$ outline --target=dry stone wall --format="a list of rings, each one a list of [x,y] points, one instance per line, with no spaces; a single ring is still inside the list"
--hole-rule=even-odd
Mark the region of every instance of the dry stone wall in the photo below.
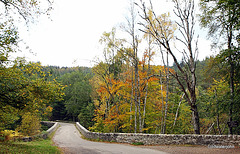
[[[53,124],[52,125],[46,132],[47,132],[47,136],[49,136],[59,127],[59,123],[57,122],[48,122]]]
[[[77,122],[76,126],[83,136],[90,139],[98,139],[111,142],[128,143],[132,144],[133,143],[141,143],[145,145],[179,145],[183,144],[198,145],[206,145],[210,146],[214,145],[225,146],[240,146],[240,135],[206,135],[184,134],[150,134],[128,133],[104,133],[90,132]]]
[[[21,139],[25,142],[28,142],[33,140],[33,138],[40,138],[38,137],[45,139],[49,136],[58,128],[59,124],[58,122],[57,122],[44,121],[40,123],[46,125],[49,127],[50,127],[46,132],[38,134],[33,136],[28,137],[24,137]]]
[[[59,127],[59,123],[57,122],[46,121],[42,121],[41,124],[47,125],[49,128],[47,131],[41,134],[39,134],[39,136],[45,139],[49,136]]]

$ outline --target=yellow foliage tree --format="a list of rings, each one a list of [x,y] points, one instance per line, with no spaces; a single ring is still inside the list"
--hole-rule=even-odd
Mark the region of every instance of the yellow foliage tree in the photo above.
[[[28,112],[26,113],[22,116],[22,120],[21,124],[18,129],[19,133],[20,132],[25,136],[30,136],[38,134],[40,131],[41,126],[40,122],[40,118],[36,115],[38,114]]]

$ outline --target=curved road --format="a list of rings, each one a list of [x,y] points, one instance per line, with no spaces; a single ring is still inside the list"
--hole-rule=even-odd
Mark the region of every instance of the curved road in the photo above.
[[[94,142],[82,139],[80,134],[78,130],[76,128],[74,124],[64,123],[60,123],[61,128],[60,126],[56,132],[53,138],[53,140],[56,145],[64,150],[64,153],[71,154],[166,154],[166,153],[156,150],[138,147],[137,146],[133,146],[126,144],[106,143],[98,142]]]

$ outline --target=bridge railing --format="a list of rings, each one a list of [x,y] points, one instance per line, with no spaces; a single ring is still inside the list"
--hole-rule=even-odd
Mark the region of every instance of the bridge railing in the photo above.
[[[221,146],[240,146],[240,135],[207,135],[185,134],[153,134],[131,133],[107,133],[91,132],[85,128],[80,124],[77,121],[76,126],[77,128],[85,138],[92,139],[102,140],[111,142],[128,143],[132,144],[135,143],[141,143],[145,145],[180,145],[187,144],[194,145]]]

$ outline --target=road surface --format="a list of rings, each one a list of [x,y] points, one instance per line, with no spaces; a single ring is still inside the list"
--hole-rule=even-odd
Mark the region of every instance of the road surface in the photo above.
[[[139,146],[134,146],[126,144],[106,143],[98,142],[94,142],[82,139],[80,134],[78,130],[76,128],[74,124],[64,123],[60,123],[61,128],[60,126],[56,132],[53,138],[54,143],[59,147],[63,149],[64,153],[71,154],[167,154],[164,152],[162,152],[158,150],[151,149],[138,147]]]

